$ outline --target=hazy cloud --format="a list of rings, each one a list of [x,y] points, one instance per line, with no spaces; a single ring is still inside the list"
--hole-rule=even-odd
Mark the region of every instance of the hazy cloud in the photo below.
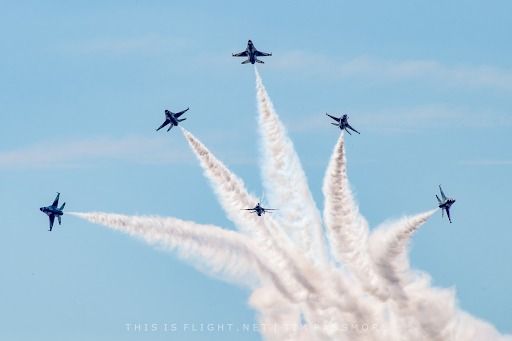
[[[462,166],[463,165],[472,166],[512,166],[512,160],[506,160],[486,159],[481,159],[479,160],[471,160],[461,161]]]
[[[489,111],[478,111],[474,109],[454,106],[449,106],[438,104],[409,107],[383,108],[370,111],[367,109],[359,111],[354,115],[349,114],[351,124],[358,129],[386,132],[413,132],[423,129],[454,127],[469,128],[486,128],[512,125],[512,116]],[[296,132],[316,132],[331,129],[330,120],[323,115],[316,113],[302,118],[297,118],[287,123],[290,130]]]
[[[147,55],[156,55],[169,52],[178,48],[184,48],[189,44],[181,39],[161,36],[154,34],[147,34],[147,35],[124,37],[101,37],[67,43],[63,44],[58,48],[62,51],[70,53],[76,53],[82,55],[100,55],[117,56],[130,54]]]
[[[273,60],[273,67],[293,71],[300,69],[307,73],[343,78],[360,78],[386,82],[412,80],[418,79],[453,86],[472,88],[490,88],[507,91],[512,90],[512,69],[502,68],[490,65],[455,64],[451,65],[434,60],[387,60],[366,56],[362,56],[347,60],[338,59],[334,57],[297,51],[291,51],[278,56]]]
[[[0,169],[17,169],[79,167],[90,166],[94,162],[109,160],[122,160],[140,164],[155,164],[178,163],[186,162],[192,159],[190,155],[174,146],[163,137],[148,138],[140,137],[128,137],[117,139],[102,137],[75,141],[59,141],[39,143],[11,151],[0,151]]]

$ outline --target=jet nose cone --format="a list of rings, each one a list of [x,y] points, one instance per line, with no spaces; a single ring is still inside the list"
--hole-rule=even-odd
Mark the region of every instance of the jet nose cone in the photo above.
[[[42,208],[41,206],[40,211],[43,211],[43,207]]]

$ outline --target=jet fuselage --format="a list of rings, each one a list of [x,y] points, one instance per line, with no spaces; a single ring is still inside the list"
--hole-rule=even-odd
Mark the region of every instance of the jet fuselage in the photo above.
[[[41,211],[49,216],[52,215],[61,216],[63,215],[63,211],[58,208],[50,206],[46,207],[41,207],[40,210]]]
[[[453,199],[450,198],[445,201],[446,202],[441,203],[438,207],[443,209],[447,209],[451,207],[455,202],[457,200]]]
[[[170,122],[172,125],[177,126],[179,125],[179,121],[175,118],[172,112],[166,112],[166,117]]]
[[[249,59],[252,65],[256,63],[256,56],[255,54],[256,50],[251,40],[248,41],[247,51]]]
[[[348,117],[345,113],[341,118],[339,122],[339,125],[338,125],[342,130],[347,128],[349,124],[348,123]]]
[[[258,216],[260,216],[265,213],[265,209],[262,207],[261,207],[259,203],[258,203],[254,209]]]

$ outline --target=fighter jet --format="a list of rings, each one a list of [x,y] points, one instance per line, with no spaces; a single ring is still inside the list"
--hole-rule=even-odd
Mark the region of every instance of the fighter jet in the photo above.
[[[244,210],[251,211],[251,213],[255,213],[259,216],[266,213],[268,211],[273,211],[278,209],[274,209],[264,208],[262,207],[259,202],[258,202],[256,206],[253,208],[245,209],[241,209]]]
[[[168,110],[165,110],[165,113],[166,119],[158,129],[157,127],[156,131],[157,131],[169,124],[170,124],[169,129],[168,127],[167,131],[170,131],[173,126],[178,126],[180,121],[181,122],[187,119],[185,118],[180,119],[178,118],[190,109],[188,108],[184,110],[177,113],[174,113]]]
[[[452,198],[447,198],[444,193],[441,187],[441,185],[439,185],[440,192],[442,199],[442,200],[436,195],[439,205],[438,207],[442,209],[442,215],[444,218],[444,214],[445,210],[450,223],[452,223],[450,215],[450,208],[452,205],[456,200]]]
[[[333,125],[337,126],[342,130],[344,130],[351,135],[350,131],[347,129],[349,129],[359,134],[361,133],[359,132],[352,127],[348,122],[348,115],[344,114],[343,116],[339,118],[328,114],[326,112],[326,115],[338,122],[336,123],[330,123]]]
[[[41,206],[40,211],[48,215],[49,219],[49,231],[52,231],[53,226],[55,217],[56,215],[57,217],[59,225],[61,225],[61,217],[63,214],[63,210],[65,206],[64,202],[60,208],[59,209],[58,204],[60,195],[57,191],[57,195],[55,199],[52,204],[52,205],[46,207],[42,207]]]
[[[251,64],[260,63],[264,63],[264,62],[258,59],[257,58],[257,57],[264,56],[272,56],[272,53],[266,53],[258,51],[253,44],[251,40],[248,40],[247,47],[245,51],[239,53],[233,54],[231,55],[234,57],[247,57],[249,58],[241,63],[242,64],[246,64],[250,62]]]

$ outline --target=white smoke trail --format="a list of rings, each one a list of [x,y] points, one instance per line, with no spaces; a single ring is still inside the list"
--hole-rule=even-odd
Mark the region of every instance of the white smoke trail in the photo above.
[[[281,281],[279,274],[269,266],[269,262],[259,248],[248,238],[235,232],[211,225],[203,225],[174,218],[147,217],[129,216],[97,212],[86,213],[71,212],[67,213],[97,224],[100,224],[142,239],[150,245],[163,247],[169,250],[177,250],[179,255],[183,258],[190,261],[201,270],[210,274],[223,275],[232,280],[256,288],[259,284],[256,280],[270,282],[286,299],[292,299],[293,293],[289,292]]]
[[[282,225],[292,237],[300,249],[306,252],[307,257],[323,264],[326,253],[320,215],[308,187],[307,180],[301,166],[297,155],[283,125],[279,119],[274,109],[257,70],[255,70],[256,76],[260,131],[262,137],[263,169],[263,181],[274,202],[284,209],[279,212],[282,219]],[[314,289],[310,288],[309,308],[314,311],[320,322],[324,323],[334,316],[334,310],[343,315],[342,319],[346,321],[353,321],[355,316],[364,312],[371,316],[371,310],[365,300],[359,298],[355,299],[354,291],[360,284],[348,285],[343,278],[333,278],[332,272],[322,269],[322,273],[313,267],[309,267],[306,262],[297,260],[303,269],[309,268],[308,283],[314,283]],[[333,279],[340,290],[335,291],[330,283]],[[310,297],[316,297],[323,302],[316,302]],[[351,313],[347,312],[346,306],[351,306]],[[318,297],[316,292],[322,292]],[[337,333],[329,335],[341,335]]]
[[[411,270],[408,255],[408,245],[412,236],[438,209],[434,209],[411,217],[405,217],[397,221],[384,224],[375,230],[370,236],[370,247],[371,255],[380,274],[389,287],[392,301],[391,309],[395,315],[399,326],[397,335],[405,336],[405,340],[413,340],[468,341],[491,340],[512,340],[512,336],[502,336],[487,322],[479,320],[460,310],[457,306],[454,290],[433,287],[430,278],[427,274]]]
[[[235,175],[219,160],[191,133],[182,128],[183,133],[191,148],[200,162],[205,175],[209,180],[217,195],[217,197],[230,220],[245,233],[254,236],[259,246],[266,251],[270,252],[276,266],[284,270],[288,269],[287,262],[291,257],[284,254],[285,250],[289,244],[287,238],[281,232],[270,216],[262,218],[241,209],[253,207],[257,201],[255,197],[249,194],[242,180]]]
[[[411,271],[408,259],[408,249],[409,241],[414,233],[434,214],[436,209],[410,217],[405,217],[395,222],[386,224],[374,232],[370,238],[370,249],[377,268],[382,277],[387,283],[398,314],[401,319],[402,327],[408,330],[409,336],[425,340],[446,340],[450,333],[449,326],[456,316],[456,306],[453,291],[444,289],[433,288],[427,275]]]
[[[390,223],[378,228],[369,236],[367,222],[360,213],[349,187],[342,135],[335,148],[324,181],[323,190],[325,197],[324,217],[333,254],[344,267],[317,260],[324,248],[320,217],[309,191],[306,179],[292,145],[272,106],[256,70],[260,119],[264,158],[264,180],[268,180],[269,192],[282,209],[279,224],[270,216],[263,217],[247,214],[239,209],[253,207],[257,199],[248,193],[242,181],[217,159],[198,139],[183,129],[184,135],[199,160],[225,211],[241,232],[228,231],[211,225],[202,225],[173,218],[145,217],[133,217],[102,213],[70,213],[92,222],[102,224],[142,239],[150,244],[178,251],[180,255],[208,273],[225,277],[254,288],[249,303],[260,312],[260,322],[280,328],[261,330],[267,340],[406,341],[414,340],[429,341],[512,341],[512,336],[502,336],[489,324],[461,311],[457,306],[453,290],[432,287],[429,276],[411,269],[408,259],[408,244],[414,233],[435,211],[430,211]],[[299,244],[292,244],[280,227],[285,227]],[[365,329],[363,325],[377,327]]]
[[[383,287],[379,282],[379,277],[375,272],[367,249],[369,232],[367,222],[360,214],[350,189],[347,173],[343,134],[340,134],[331,157],[324,179],[323,192],[325,200],[324,207],[324,219],[333,255],[337,261],[343,263],[353,273],[357,276],[366,289],[381,297],[385,296]]]
[[[290,323],[294,322],[300,314],[295,303],[297,300],[295,292],[290,291],[289,283],[284,283],[286,278],[281,271],[277,271],[268,265],[272,263],[267,258],[264,252],[254,245],[252,241],[243,235],[211,225],[201,225],[193,222],[180,220],[175,218],[147,217],[128,216],[98,212],[86,213],[70,212],[70,214],[97,224],[100,224],[142,239],[151,245],[163,247],[169,250],[178,250],[180,256],[197,266],[200,270],[209,274],[221,275],[233,281],[255,288],[258,284],[254,275],[258,274],[257,279],[265,285],[259,289],[274,293],[273,301],[280,301],[280,305],[268,305],[269,298],[258,295],[251,299],[251,303],[254,307],[259,309],[263,320],[268,322],[279,316],[288,318],[280,322],[288,321],[288,328],[277,328],[281,337],[286,333],[291,337],[285,339],[293,340],[292,335],[296,334]],[[289,313],[296,313],[295,320]],[[288,314],[282,314],[287,310]]]
[[[505,341],[512,341],[512,335],[501,335],[493,326],[486,322],[478,319],[464,312],[459,312],[457,319],[452,323],[454,324],[453,331],[448,340],[459,341],[477,341],[482,340]]]
[[[279,206],[282,222],[282,226],[295,243],[313,259],[321,262],[325,261],[326,252],[320,215],[308,186],[307,180],[298,157],[294,149],[292,142],[287,135],[286,130],[275,111],[258,72],[255,67],[259,120],[259,130],[261,135],[263,162],[262,168],[263,184],[272,204]]]
[[[300,327],[300,309],[299,305],[294,305],[283,299],[282,295],[273,288],[268,286],[254,290],[251,295],[249,302],[251,306],[260,312],[259,321],[262,326],[269,326],[266,328],[262,328],[261,332],[265,340],[270,341],[279,341],[284,340],[295,341],[300,339],[301,332]]]
[[[245,187],[242,180],[235,175],[219,160],[192,134],[184,129],[182,129],[185,137],[200,162],[206,176],[210,181],[228,217],[234,222],[237,227],[242,227],[244,232],[254,236],[259,246],[272,254],[272,258],[279,262],[275,264],[287,272],[298,267],[293,261],[295,255],[291,254],[291,245],[286,235],[283,234],[277,224],[271,216],[262,217],[240,210],[243,208],[253,207],[256,201],[255,197],[249,194]],[[295,271],[298,276],[300,271]]]
[[[397,284],[400,288],[404,284],[409,281],[411,276],[408,258],[408,249],[409,241],[413,234],[438,210],[434,209],[411,217],[405,217],[397,221],[385,224],[375,229],[370,238],[370,248],[373,259],[381,275],[386,279],[388,283]]]
[[[231,221],[244,232],[252,235],[261,234],[261,223],[254,215],[248,214],[241,209],[253,207],[257,201],[255,197],[249,194],[242,180],[235,175],[219,160],[191,133],[182,127],[181,129],[184,135],[191,148],[200,162],[206,177],[208,178],[226,214]]]
[[[250,214],[240,209],[254,206],[256,199],[248,193],[242,181],[228,170],[226,166],[211,153],[194,135],[182,128],[183,133],[193,151],[200,162],[206,177],[208,178],[216,194],[228,217],[244,232],[254,237],[257,244],[268,256],[274,267],[280,269],[280,273],[295,295],[294,301],[303,301],[307,295],[307,291],[311,286],[298,268],[293,256],[289,254],[289,242],[274,222],[270,216],[264,217],[259,217],[254,214]]]
[[[285,236],[281,234],[279,228],[270,216],[262,217],[241,213],[240,208],[250,204],[251,198],[241,180],[233,174],[196,138],[189,132],[183,129],[184,134],[192,149],[200,161],[206,176],[210,181],[227,214],[237,226],[241,226],[252,235],[260,248],[269,255],[274,267],[280,269],[280,274],[288,288],[295,288],[294,302],[305,304],[303,307],[310,318],[317,317],[319,323],[326,319],[320,317],[325,309],[325,305],[334,304],[332,308],[343,315],[345,320],[354,320],[353,314],[371,311],[363,301],[356,299],[352,288],[339,277],[336,284],[344,288],[343,293],[335,292],[330,286],[330,278],[327,278],[317,269],[300,253],[294,251]],[[312,297],[332,298],[324,302],[316,302]],[[356,313],[350,310],[356,308]],[[345,307],[350,306],[349,310]]]

